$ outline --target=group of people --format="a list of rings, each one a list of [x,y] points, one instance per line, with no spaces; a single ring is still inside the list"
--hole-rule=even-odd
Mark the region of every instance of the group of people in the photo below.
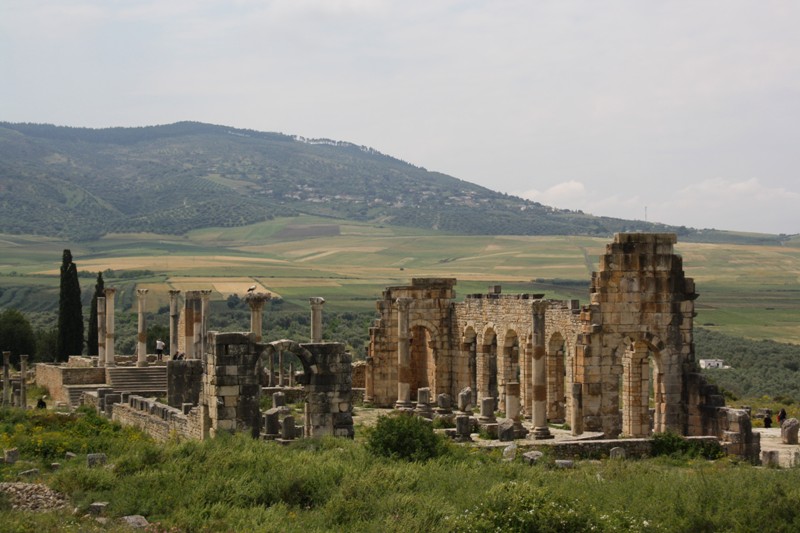
[[[787,414],[784,408],[781,408],[777,415],[778,427],[781,427],[784,421],[786,420]],[[772,419],[771,414],[769,411],[764,418],[764,428],[771,428],[772,424]]]

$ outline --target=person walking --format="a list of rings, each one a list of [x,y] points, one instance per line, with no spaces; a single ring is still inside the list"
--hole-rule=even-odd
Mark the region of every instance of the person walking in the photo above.
[[[156,342],[156,348],[157,360],[160,361],[162,360],[165,344],[161,339],[157,339]]]

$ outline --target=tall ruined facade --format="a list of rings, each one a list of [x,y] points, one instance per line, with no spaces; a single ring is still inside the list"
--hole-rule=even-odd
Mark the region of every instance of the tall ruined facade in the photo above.
[[[377,305],[380,317],[371,328],[365,399],[376,405],[404,407],[414,399],[419,388],[429,387],[433,396],[443,393],[455,398],[465,386],[473,390],[473,406],[486,397],[496,398],[498,410],[503,410],[506,386],[519,383],[523,411],[530,417],[537,402],[545,402],[548,421],[567,421],[576,435],[585,431],[602,431],[608,436],[640,436],[670,430],[686,435],[706,434],[719,406],[718,396],[702,380],[694,357],[693,334],[694,300],[697,296],[692,279],[685,276],[681,257],[674,253],[675,234],[617,233],[600,260],[600,270],[592,275],[589,306],[580,307],[577,301],[549,301],[539,294],[503,295],[497,287],[485,294],[467,295],[463,302],[455,302],[455,278],[413,279],[410,286],[387,287]],[[538,364],[544,342],[544,365]]]

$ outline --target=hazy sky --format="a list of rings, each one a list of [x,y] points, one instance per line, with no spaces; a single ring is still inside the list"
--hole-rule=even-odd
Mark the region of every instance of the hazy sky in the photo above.
[[[423,167],[561,208],[632,219],[648,220],[696,227],[786,233],[800,233],[800,2],[759,0],[502,1],[396,0],[0,0],[0,120],[92,127],[153,125],[190,120],[359,143]]]

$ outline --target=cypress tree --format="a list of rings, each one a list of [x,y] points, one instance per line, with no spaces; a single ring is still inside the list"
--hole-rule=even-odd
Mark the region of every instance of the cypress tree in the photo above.
[[[97,301],[98,297],[104,297],[104,281],[102,276],[102,272],[98,272],[94,293],[92,299],[90,311],[90,317],[88,326],[87,341],[87,351],[88,355],[98,355],[98,327],[97,316],[98,312],[97,305]]]
[[[63,251],[60,279],[59,318],[58,319],[58,347],[57,360],[66,361],[69,355],[82,354],[84,343],[84,324],[82,315],[81,294],[76,265],[72,260],[72,256],[69,248]]]

